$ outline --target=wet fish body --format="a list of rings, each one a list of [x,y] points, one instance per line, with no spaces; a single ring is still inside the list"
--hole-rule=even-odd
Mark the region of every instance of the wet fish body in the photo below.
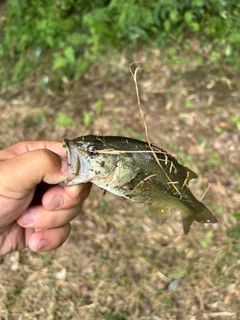
[[[194,197],[188,186],[189,181],[198,177],[195,173],[187,167],[180,164],[177,159],[162,149],[153,145],[149,146],[147,142],[142,141],[130,138],[115,136],[101,136],[89,135],[87,136],[82,136],[72,140],[64,139],[64,146],[66,147],[69,166],[69,178],[63,181],[62,185],[73,185],[90,181],[100,187],[112,193],[134,202],[149,204],[151,213],[157,220],[162,220],[166,217],[169,208],[174,208],[178,210],[182,213],[182,218],[184,233],[188,233],[191,225],[194,220],[204,223],[216,223],[217,220],[206,206]]]

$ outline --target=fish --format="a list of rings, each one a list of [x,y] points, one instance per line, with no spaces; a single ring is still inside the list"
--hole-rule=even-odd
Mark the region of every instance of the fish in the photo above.
[[[218,221],[209,209],[193,195],[188,185],[190,180],[198,177],[196,173],[187,167],[179,163],[175,157],[161,148],[143,141],[131,138],[119,136],[85,135],[76,138],[72,140],[67,139],[63,139],[63,145],[66,149],[67,158],[69,167],[68,176],[61,184],[63,186],[69,186],[82,183],[90,182],[107,191],[133,202],[142,203],[148,205],[150,210],[150,215],[159,221],[164,221],[171,207],[181,212],[183,228],[184,233],[188,235],[191,224],[195,221],[202,223],[217,223]]]

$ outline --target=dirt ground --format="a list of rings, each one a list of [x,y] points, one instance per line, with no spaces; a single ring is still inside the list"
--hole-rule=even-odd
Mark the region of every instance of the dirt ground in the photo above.
[[[26,249],[0,258],[0,319],[18,320],[33,319],[138,320],[164,320],[168,319],[189,320],[240,320],[240,170],[239,166],[240,148],[240,83],[239,70],[224,67],[198,67],[194,64],[169,66],[160,62],[159,56],[143,62],[146,71],[140,71],[138,77],[141,103],[145,113],[151,141],[182,159],[185,164],[200,175],[190,186],[194,194],[200,199],[205,192],[204,202],[212,211],[220,223],[213,225],[194,223],[188,236],[183,234],[180,213],[172,210],[166,224],[156,225],[147,214],[147,206],[129,203],[109,193],[104,197],[101,189],[94,187],[79,216],[72,223],[72,232],[66,243],[59,249],[46,253],[34,253]],[[74,84],[63,78],[62,90],[57,93],[47,89],[39,90],[38,82],[1,90],[0,102],[1,122],[0,131],[0,149],[21,140],[36,139],[60,140],[87,134],[121,135],[145,139],[143,126],[137,104],[134,82],[125,64],[119,64],[108,70],[91,69],[84,79]]]

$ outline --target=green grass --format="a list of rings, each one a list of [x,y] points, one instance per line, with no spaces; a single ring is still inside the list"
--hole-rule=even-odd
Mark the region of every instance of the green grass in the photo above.
[[[60,127],[61,127],[65,128],[70,126],[74,124],[74,123],[73,119],[72,119],[64,113],[59,111],[60,112],[57,112],[56,116],[56,120],[55,120],[57,125]]]
[[[205,238],[200,241],[201,245],[202,248],[205,249],[206,249],[211,245],[212,241],[214,235],[213,230],[209,230],[208,233],[207,231],[204,237]]]
[[[217,152],[213,152],[208,158],[206,162],[207,165],[213,167],[218,167],[222,166],[222,162],[220,158],[220,156]]]

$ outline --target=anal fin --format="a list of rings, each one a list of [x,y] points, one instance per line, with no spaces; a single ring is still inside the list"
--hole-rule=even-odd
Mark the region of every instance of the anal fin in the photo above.
[[[182,216],[182,222],[183,226],[184,234],[188,234],[190,230],[190,227],[192,223],[195,219],[195,216],[194,215],[190,215],[186,217]]]

